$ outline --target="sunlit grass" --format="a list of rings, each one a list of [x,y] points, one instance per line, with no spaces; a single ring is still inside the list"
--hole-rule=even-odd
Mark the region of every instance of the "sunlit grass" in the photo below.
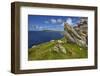
[[[81,47],[75,44],[71,43],[67,43],[66,39],[65,38],[61,38],[63,39],[59,39],[65,43],[61,44],[66,50],[66,54],[65,54],[60,51],[58,52],[54,51],[53,47],[57,44],[57,40],[56,40],[52,42],[48,42],[40,44],[32,48],[28,49],[28,60],[49,60],[64,59],[76,59],[83,58],[87,58],[88,56],[87,48]]]

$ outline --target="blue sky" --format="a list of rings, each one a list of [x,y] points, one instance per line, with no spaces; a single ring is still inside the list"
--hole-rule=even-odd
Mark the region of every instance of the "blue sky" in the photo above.
[[[76,26],[76,25],[80,20],[81,17],[75,17],[71,16],[73,17],[69,16],[53,16],[39,15],[28,15],[28,30],[31,31],[35,31],[48,30],[62,31],[64,30],[64,22],[66,22],[70,24],[72,26]]]

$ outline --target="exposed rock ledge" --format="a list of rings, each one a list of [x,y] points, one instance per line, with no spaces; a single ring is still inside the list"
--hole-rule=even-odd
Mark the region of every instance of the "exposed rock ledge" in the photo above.
[[[86,34],[82,32],[82,30],[77,31],[76,29],[67,23],[64,23],[64,35],[68,42],[75,43],[79,45],[80,46],[87,47],[87,32]]]

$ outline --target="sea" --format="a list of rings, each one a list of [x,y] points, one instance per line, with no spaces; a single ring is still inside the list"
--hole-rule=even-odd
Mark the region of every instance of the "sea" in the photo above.
[[[34,45],[37,45],[42,43],[52,41],[50,40],[55,40],[63,38],[64,36],[61,31],[28,31],[28,48],[30,48]]]

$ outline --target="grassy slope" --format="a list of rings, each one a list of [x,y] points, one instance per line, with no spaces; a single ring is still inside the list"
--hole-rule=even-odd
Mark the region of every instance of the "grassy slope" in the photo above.
[[[65,54],[60,51],[58,52],[54,51],[53,47],[56,45],[57,41],[56,39],[54,42],[49,42],[43,43],[39,45],[38,45],[35,47],[29,49],[28,55],[28,59],[31,60],[46,60],[61,59],[68,59],[79,58],[77,59],[82,58],[87,58],[87,48],[84,48],[79,46],[75,44],[69,43],[63,43],[62,45],[66,50],[66,54]],[[65,42],[65,38],[62,39],[60,40]]]

